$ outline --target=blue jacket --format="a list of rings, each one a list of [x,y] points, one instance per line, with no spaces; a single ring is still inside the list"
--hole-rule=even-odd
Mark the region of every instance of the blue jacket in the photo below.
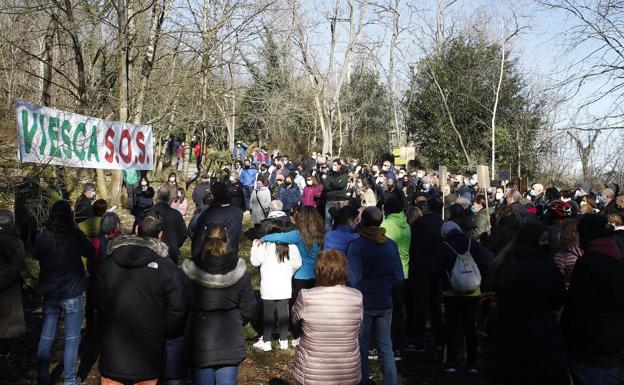
[[[245,186],[254,186],[256,182],[256,176],[258,173],[257,169],[253,166],[252,166],[248,169],[244,169],[240,170],[240,174],[239,179],[241,183]]]
[[[301,198],[301,194],[299,189],[297,185],[293,183],[290,187],[284,185],[279,188],[277,195],[277,199],[283,203],[283,211],[289,211],[293,207],[294,207],[299,203]]]
[[[397,245],[394,241],[384,237],[385,242],[381,243],[373,241],[360,235],[360,238],[349,243],[347,251],[348,267],[348,284],[362,292],[364,310],[385,310],[393,308],[392,293],[393,287],[404,280],[403,269]]]
[[[315,278],[315,257],[321,250],[321,246],[315,243],[311,249],[312,250],[308,250],[305,245],[298,230],[294,230],[286,233],[275,233],[263,236],[261,240],[265,242],[269,242],[291,244],[295,244],[300,252],[302,259],[302,265],[301,267],[294,276],[294,278],[304,280]]]
[[[345,225],[339,225],[336,229],[325,234],[324,241],[324,250],[335,249],[341,252],[346,255],[349,242],[359,238],[359,234],[353,232],[350,228]]]
[[[247,157],[247,152],[248,146],[245,142],[241,143],[241,147],[239,148],[235,145],[233,149],[232,150],[232,160],[238,160],[243,161],[248,158]]]

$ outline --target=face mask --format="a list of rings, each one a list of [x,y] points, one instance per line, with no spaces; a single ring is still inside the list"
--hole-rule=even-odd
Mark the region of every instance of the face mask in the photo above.
[[[230,182],[235,182],[235,178],[232,176],[229,177]]]
[[[256,185],[256,189],[260,189],[264,187],[262,183],[257,183]]]
[[[143,186],[147,186],[147,182],[146,181],[142,181],[141,184]]]
[[[423,187],[426,191],[427,190],[430,188],[430,184],[429,183],[425,183],[424,185],[423,183]]]
[[[284,159],[283,163],[284,161],[284,164],[288,163],[288,159]]]
[[[403,181],[404,186],[410,185],[409,184],[409,180],[405,179]]]
[[[360,182],[358,182],[357,185],[358,188],[363,188],[363,184]]]
[[[501,192],[497,192],[496,195],[496,200],[497,200],[501,201],[503,198],[503,193]]]
[[[309,187],[310,186],[312,185],[312,181],[311,180],[307,180],[306,183]]]
[[[424,173],[422,172],[418,172],[417,175],[418,178],[422,178],[424,177]]]
[[[376,182],[378,184],[383,184],[385,183],[385,179],[382,177],[377,177]]]
[[[332,170],[335,172],[338,172],[339,168],[339,166],[332,166]]]
[[[477,213],[479,211],[477,207],[474,205],[471,206],[471,210],[473,213]]]
[[[171,177],[170,176],[169,181],[173,183],[174,181],[175,183],[176,179],[175,177]]]
[[[238,143],[237,148],[241,148],[241,145],[239,144]]]
[[[399,178],[403,178],[405,175],[405,173],[404,172],[400,172],[399,174]]]
[[[279,185],[283,184],[283,181],[282,180],[278,180],[276,183]]]
[[[535,190],[533,189],[531,189],[529,193],[530,195],[530,196],[534,197],[536,194]]]
[[[382,166],[382,170],[387,171],[389,167],[390,166],[384,165]]]
[[[181,193],[176,194],[179,196],[177,197],[181,197],[180,198],[184,195]]]

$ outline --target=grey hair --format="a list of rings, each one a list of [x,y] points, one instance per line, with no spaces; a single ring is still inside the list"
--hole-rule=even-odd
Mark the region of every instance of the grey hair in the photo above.
[[[89,190],[95,190],[96,187],[94,183],[88,182],[84,184],[82,192],[84,193],[85,192]]]
[[[270,203],[269,207],[270,211],[281,211],[283,208],[283,202],[279,200],[272,200]]]
[[[107,212],[101,217],[100,224],[100,230],[101,234],[109,234],[117,230],[121,230],[121,224],[119,216],[113,212]]]

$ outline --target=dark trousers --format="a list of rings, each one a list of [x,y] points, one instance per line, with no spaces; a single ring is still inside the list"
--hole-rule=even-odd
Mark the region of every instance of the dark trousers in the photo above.
[[[271,341],[276,318],[277,319],[279,330],[279,340],[288,340],[289,316],[289,302],[288,298],[283,300],[263,300],[263,341]]]
[[[455,297],[449,296],[444,296],[446,327],[446,336],[448,348],[447,357],[447,362],[452,363],[457,363],[459,359],[459,348],[462,336],[462,330],[465,337],[468,366],[477,364],[477,345],[476,316],[479,305],[479,297],[459,296]]]
[[[399,349],[403,345],[404,327],[405,323],[404,318],[405,286],[405,282],[402,282],[394,287],[392,291],[393,308],[392,317],[391,333],[394,349]]]
[[[132,209],[133,208],[136,201],[135,189],[139,184],[137,183],[135,184],[126,184],[127,193],[128,199],[127,207],[128,209]]]
[[[408,284],[408,294],[411,299],[411,306],[408,307],[408,323],[412,325],[410,337],[414,340],[417,345],[424,346],[424,338],[426,330],[426,322],[429,317],[431,324],[431,329],[434,340],[434,346],[442,346],[442,342],[441,327],[442,323],[441,314],[441,299],[442,295],[440,283],[440,278],[431,277],[426,275],[415,275],[409,277]]]
[[[309,279],[305,280],[293,278],[292,281],[292,296],[289,303],[290,307],[290,315],[292,315],[292,309],[297,299],[299,293],[302,289],[306,289],[313,288],[315,283],[315,279]],[[299,338],[301,331],[300,326],[292,323],[292,317],[291,319],[290,328],[293,338]]]
[[[85,316],[85,320],[86,324],[85,328],[87,337],[92,338],[96,336],[97,334],[96,330],[97,324],[96,310],[95,303],[95,297],[94,278],[89,276],[86,293]]]

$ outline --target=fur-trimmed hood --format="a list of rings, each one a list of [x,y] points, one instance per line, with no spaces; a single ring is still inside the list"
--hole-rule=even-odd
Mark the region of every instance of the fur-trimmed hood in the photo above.
[[[182,270],[187,277],[194,282],[206,288],[224,288],[232,286],[238,282],[243,277],[246,272],[247,268],[245,261],[239,258],[236,267],[226,274],[211,274],[203,270],[190,259],[186,259],[181,266]]]
[[[137,267],[146,265],[154,260],[154,254],[160,258],[167,258],[169,253],[169,249],[167,245],[158,239],[147,237],[141,237],[133,235],[121,235],[111,239],[108,243],[106,253],[107,256],[112,256],[116,263],[122,266],[129,267]]]

